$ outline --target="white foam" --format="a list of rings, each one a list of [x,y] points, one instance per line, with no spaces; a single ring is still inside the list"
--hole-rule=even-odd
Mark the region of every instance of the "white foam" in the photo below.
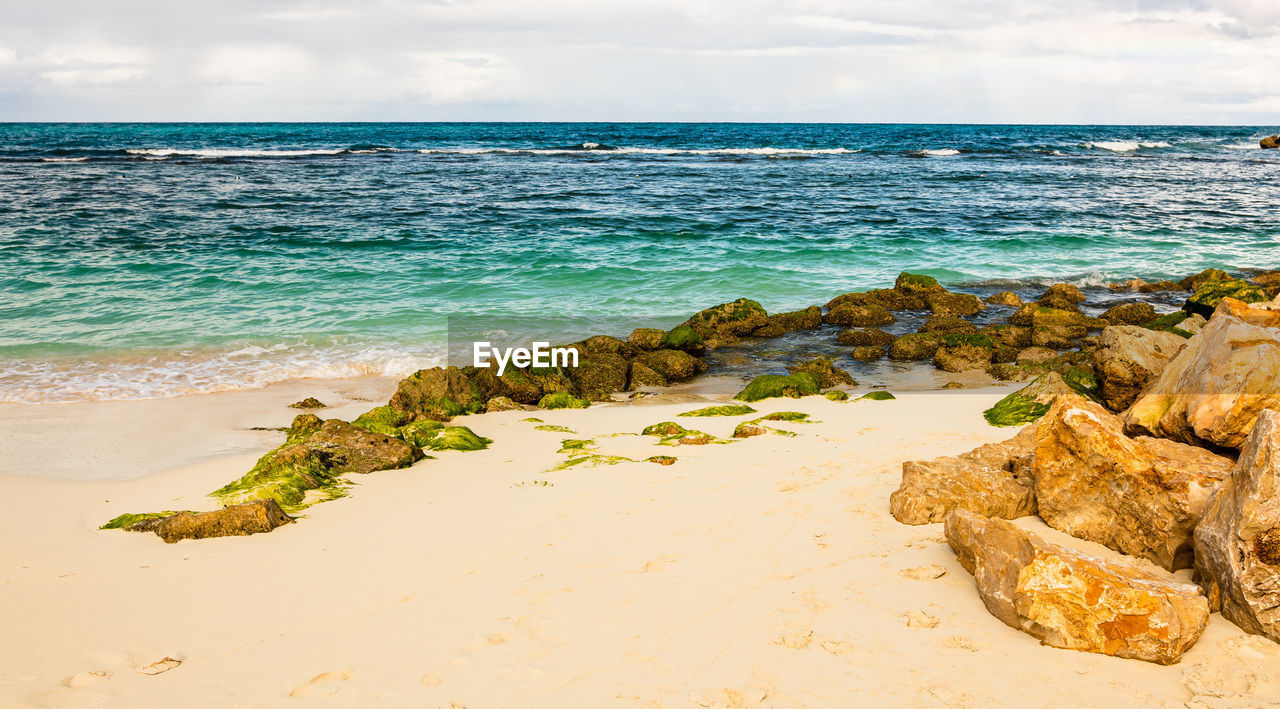
[[[1258,142],[1249,142],[1251,143],[1223,144],[1224,149],[1237,150],[1255,150],[1262,149]]]
[[[1172,146],[1169,143],[1161,141],[1146,142],[1134,141],[1096,141],[1083,143],[1083,148],[1090,149],[1096,148],[1116,152],[1134,152],[1144,148],[1168,148]]]
[[[935,156],[952,156],[960,154],[960,150],[945,148],[943,149],[928,149],[920,150],[919,152],[924,155]]]
[[[83,162],[88,160],[87,155],[82,157],[69,157],[63,158],[59,157],[47,158],[41,158],[41,162],[52,163],[70,163]]]
[[[726,148],[704,149],[621,147],[608,150],[596,150],[585,146],[599,146],[593,143],[583,143],[584,149],[548,148],[434,148],[417,150],[423,154],[522,154],[545,155],[578,155],[589,151],[592,155],[633,154],[676,155],[743,155],[766,156],[838,155],[858,153],[859,149],[834,148],[816,149],[792,148]]]
[[[193,157],[206,159],[221,158],[250,157],[295,157],[325,155],[335,155],[348,152],[344,149],[269,150],[241,149],[185,149],[163,148],[146,148],[144,149],[126,149],[127,154],[154,157]]]

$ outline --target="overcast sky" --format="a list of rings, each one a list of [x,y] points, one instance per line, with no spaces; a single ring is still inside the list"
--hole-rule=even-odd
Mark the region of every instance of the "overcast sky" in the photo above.
[[[367,0],[363,2],[291,2],[271,0],[0,0],[0,120],[508,120],[1175,123],[1280,124],[1280,0],[1094,2],[1050,0],[783,1],[761,0]]]

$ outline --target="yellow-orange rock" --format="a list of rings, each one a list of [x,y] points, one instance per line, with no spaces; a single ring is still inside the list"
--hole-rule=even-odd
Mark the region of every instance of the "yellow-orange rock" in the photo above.
[[[945,517],[946,537],[962,566],[973,574],[979,593],[988,610],[1004,623],[1039,638],[1044,645],[1166,664],[1175,664],[1202,634],[1209,616],[1208,603],[1197,586],[1176,581],[1124,564],[1104,560],[1045,540],[1005,520],[991,519],[957,509]]]
[[[1135,402],[1126,415],[1126,426],[1131,431],[1192,443],[1206,443],[1238,449],[1248,436],[1258,415],[1263,409],[1280,407],[1280,329],[1249,323],[1235,316],[1219,312],[1208,323],[1168,365],[1147,391]]]
[[[1105,328],[1099,337],[1095,358],[1095,370],[1099,383],[1099,392],[1107,407],[1114,411],[1122,411],[1128,408],[1151,382],[1155,380],[1168,364],[1187,345],[1187,340],[1173,333],[1150,330],[1144,327],[1126,325]]]
[[[890,512],[900,523],[916,525],[942,522],[946,514],[953,509],[962,509],[992,517],[1016,518],[1036,513],[1035,495],[1025,479],[1030,466],[1029,458],[1034,442],[1033,427],[1029,426],[1009,441],[984,446],[957,457],[943,457],[928,461],[908,461],[904,463],[901,485],[890,497]]]
[[[1030,474],[1034,481],[1040,516],[1052,527],[1082,539],[1097,542],[1124,553],[1145,558],[1171,571],[1192,566],[1192,534],[1218,485],[1231,473],[1232,461],[1204,449],[1172,441],[1147,437],[1129,438],[1124,433],[1120,419],[1102,407],[1080,397],[1058,399],[1036,428],[1036,441]]]
[[[1280,412],[1268,410],[1261,414],[1230,478],[1223,483],[1195,532],[1195,558],[1196,578],[1206,591],[1212,607],[1221,609],[1223,616],[1250,633],[1263,635],[1280,643]]]
[[[1273,328],[1280,327],[1280,298],[1269,302],[1251,304],[1232,298],[1227,297],[1221,300],[1213,315],[1214,318],[1224,315],[1237,318],[1249,324]]]

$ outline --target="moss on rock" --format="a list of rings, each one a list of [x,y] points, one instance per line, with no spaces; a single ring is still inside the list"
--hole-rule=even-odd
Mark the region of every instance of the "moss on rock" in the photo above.
[[[857,399],[859,401],[863,400],[882,401],[895,400],[896,396],[887,391],[880,390],[868,392]]]
[[[394,409],[388,405],[383,405],[375,408],[359,416],[350,423],[354,426],[375,433],[386,435],[398,435],[398,429],[405,423],[407,416],[403,413]]]
[[[345,485],[337,473],[328,467],[320,455],[300,444],[286,444],[263,455],[248,473],[213,492],[209,495],[225,505],[230,505],[262,499],[274,499],[287,512],[297,511],[315,502],[344,496]],[[313,490],[319,493],[309,495]]]
[[[761,375],[752,380],[734,399],[746,402],[754,402],[768,398],[779,397],[799,398],[804,396],[818,394],[821,388],[816,377],[806,372],[798,372],[787,376],[775,375]]]
[[[128,528],[143,521],[163,519],[180,513],[184,511],[162,511],[164,512],[142,513],[128,513],[117,516],[98,528],[103,530]]]
[[[733,416],[746,415],[746,414],[757,413],[755,409],[746,405],[721,405],[707,407],[678,414],[681,417]]]
[[[571,408],[578,409],[590,407],[590,402],[586,401],[566,392],[556,392],[543,396],[538,403],[538,408],[553,410]]]
[[[828,400],[835,401],[846,401],[850,398],[847,392],[839,390],[832,390],[824,393],[824,395]]]
[[[467,426],[447,426],[437,431],[435,435],[428,439],[423,447],[436,451],[452,450],[463,451],[474,451],[486,449],[493,441],[488,438],[477,435]]]
[[[1211,280],[1200,285],[1186,302],[1183,309],[1190,314],[1197,314],[1210,319],[1222,299],[1228,297],[1247,303],[1256,303],[1270,300],[1265,290],[1256,284],[1241,280]]]

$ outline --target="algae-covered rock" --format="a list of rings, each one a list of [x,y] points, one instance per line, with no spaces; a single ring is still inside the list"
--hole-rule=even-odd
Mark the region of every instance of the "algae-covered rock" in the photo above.
[[[753,422],[743,422],[736,426],[734,431],[731,436],[736,439],[740,439],[758,436],[767,434],[770,429]]]
[[[993,360],[995,344],[986,335],[974,334],[950,334],[940,336],[938,340],[939,345],[933,361],[935,367],[949,372],[984,371],[989,367]]]
[[[992,407],[984,412],[984,417],[992,426],[1020,426],[1036,421],[1049,411],[1051,405],[1059,397],[1065,395],[1079,395],[1056,371],[1038,377],[1025,387],[1003,398]]]
[[[587,352],[597,354],[614,354],[629,358],[635,356],[637,349],[627,342],[617,338],[605,335],[596,335],[586,339],[580,343],[581,348]]]
[[[153,531],[167,543],[175,543],[180,540],[230,536],[243,536],[268,532],[293,521],[273,499],[262,499],[207,512],[183,512],[149,522],[144,531]]]
[[[975,333],[979,330],[975,324],[959,316],[934,314],[927,317],[924,323],[918,328],[919,332],[926,333],[949,334],[964,334]]]
[[[294,419],[287,433],[287,439],[291,441],[298,441],[319,430],[324,421],[314,414],[298,414]]]
[[[652,436],[666,437],[679,435],[685,433],[687,429],[677,423],[668,421],[650,425],[646,427],[642,430],[641,435]]]
[[[289,405],[290,408],[303,409],[312,409],[327,408],[327,406],[314,397],[309,397]]]
[[[677,458],[670,456],[652,456],[645,459],[645,462],[655,463],[656,464],[666,466],[672,465],[677,462]]]
[[[811,374],[806,372],[799,372],[787,376],[775,375],[761,375],[752,380],[734,399],[747,402],[753,402],[768,398],[779,397],[799,398],[803,396],[818,394],[821,388],[818,379]]]
[[[1179,282],[1179,286],[1184,290],[1194,291],[1198,290],[1200,286],[1208,282],[1215,281],[1228,281],[1233,280],[1230,274],[1225,271],[1218,269],[1210,268],[1193,275],[1186,277]]]
[[[659,349],[663,340],[666,336],[666,332],[660,329],[654,328],[637,328],[627,337],[627,342],[640,351],[648,351]]]
[[[702,432],[686,428],[674,422],[667,422],[651,425],[642,430],[641,435],[656,436],[660,438],[658,445],[703,445],[717,442],[721,439]]]
[[[429,419],[420,419],[397,429],[397,436],[407,442],[420,448],[426,448],[431,440],[436,437],[445,426],[442,422]]]
[[[661,376],[666,383],[671,383],[687,381],[706,371],[708,365],[703,360],[678,350],[668,349],[662,349],[656,351],[639,354],[633,361],[646,367]]]
[[[825,322],[836,325],[866,327],[884,325],[895,322],[896,318],[883,306],[872,304],[843,303],[829,310],[824,317]]]
[[[668,385],[666,378],[639,360],[633,360],[630,364],[628,379],[628,388],[631,392],[645,387],[659,387]]]
[[[394,409],[411,417],[419,416],[442,420],[466,413],[475,413],[483,410],[484,402],[477,386],[456,367],[444,368],[436,367],[419,371],[401,381],[389,404]]]
[[[713,349],[731,343],[742,337],[767,324],[768,318],[766,311],[758,302],[743,298],[703,310],[690,317],[684,324],[706,340],[706,348]]]
[[[250,471],[240,478],[214,491],[210,496],[227,505],[266,499],[276,500],[286,511],[297,511],[311,502],[340,497],[343,493],[339,474],[326,465],[323,457],[303,444],[288,443],[265,454]],[[307,499],[310,491],[318,492]]]
[[[926,295],[926,302],[930,310],[935,314],[967,317],[975,315],[985,309],[983,302],[976,296],[970,294],[944,291],[930,293]]]
[[[849,356],[856,361],[861,361],[865,362],[878,360],[884,357],[886,353],[885,347],[880,346],[859,346],[852,349]]]
[[[793,374],[803,372],[811,374],[818,380],[820,388],[825,389],[843,385],[852,386],[858,384],[848,372],[834,366],[832,358],[828,357],[820,357],[790,366],[788,370]]]
[[[493,441],[488,438],[477,435],[469,428],[465,426],[447,426],[439,430],[437,434],[426,441],[425,447],[434,451],[454,450],[461,451],[474,451],[486,449]]]
[[[854,347],[874,346],[883,349],[889,347],[893,342],[896,336],[877,328],[854,328],[842,332],[837,335],[837,342],[843,345]]]
[[[847,392],[839,390],[832,390],[824,393],[824,395],[828,400],[840,402],[846,401],[850,398]]]
[[[1170,332],[1185,338],[1190,338],[1193,334],[1178,327],[1191,316],[1188,312],[1181,310],[1159,316],[1144,325],[1149,329],[1159,331]]]
[[[544,396],[537,404],[538,408],[545,409],[560,409],[573,408],[578,409],[590,407],[590,402],[584,400],[576,397],[566,392],[556,392]]]
[[[127,513],[115,517],[98,528],[103,530],[122,529],[130,531],[153,531],[154,523],[162,519],[181,513],[181,511],[165,511],[152,513]]]
[[[755,409],[746,405],[722,405],[716,406],[706,407],[678,414],[678,416],[685,417],[730,416],[736,416],[756,413]]]
[[[621,354],[602,352],[581,352],[578,361],[578,366],[567,368],[567,372],[581,398],[597,401],[609,401],[614,393],[627,390],[630,361]]]
[[[899,274],[895,280],[894,289],[900,291],[910,293],[935,292],[943,289],[935,277],[922,274],[915,274],[904,271]]]
[[[1036,304],[1042,307],[1061,310],[1078,311],[1077,304],[1085,301],[1086,297],[1077,286],[1069,284],[1059,283],[1051,286],[1037,299]]]
[[[770,328],[770,332],[776,332],[780,334],[800,330],[816,329],[822,326],[823,320],[821,307],[811,306],[802,310],[776,314],[768,316],[768,321],[765,326],[753,334],[760,337],[763,330]]]
[[[1032,329],[1028,326],[1022,326],[1010,324],[994,324],[985,326],[978,331],[993,341],[1012,348],[1021,349],[1032,346]]]
[[[326,420],[319,430],[307,437],[302,445],[319,456],[327,468],[338,474],[350,473],[363,474],[383,470],[405,467],[420,459],[422,454],[416,447],[399,438],[370,431],[339,420]]]
[[[1270,300],[1267,294],[1260,286],[1246,281],[1232,279],[1230,280],[1211,280],[1200,285],[1186,302],[1184,308],[1188,313],[1210,318],[1221,301],[1227,297],[1246,303],[1258,303]]]
[[[391,436],[398,435],[398,430],[406,421],[409,417],[405,414],[384,404],[360,415],[350,424],[371,432]],[[295,438],[291,433],[290,438]],[[316,426],[317,431],[320,426]]]
[[[676,327],[664,334],[657,347],[652,349],[660,349],[677,350],[700,356],[706,350],[706,338],[692,327],[685,324]]]
[[[1150,303],[1124,303],[1109,308],[1101,315],[1102,319],[1106,320],[1113,325],[1145,325],[1156,318],[1155,308]]]
[[[936,354],[940,344],[937,336],[926,333],[908,333],[895,339],[888,351],[889,359],[901,361],[920,361],[932,359]]]
[[[489,413],[520,409],[522,405],[510,398],[505,396],[498,396],[492,398],[487,401],[485,411]]]
[[[989,305],[1005,307],[1021,307],[1023,304],[1021,297],[1014,293],[1009,291],[1002,291],[987,297],[984,302]]]
[[[884,401],[895,400],[896,396],[890,392],[881,390],[869,392],[857,398],[857,401],[867,400],[870,401]]]

